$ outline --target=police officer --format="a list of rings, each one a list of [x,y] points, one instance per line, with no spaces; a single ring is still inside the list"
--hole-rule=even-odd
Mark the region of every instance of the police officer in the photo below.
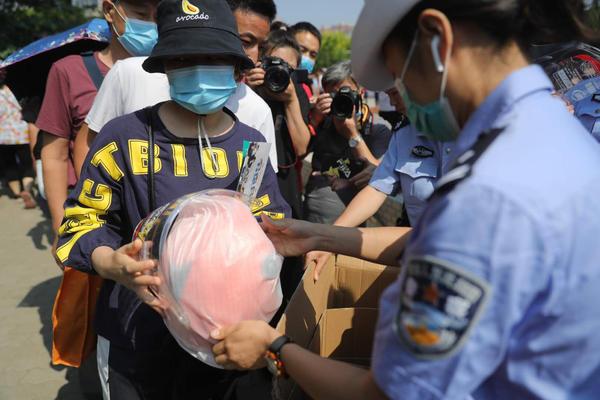
[[[447,170],[452,156],[453,141],[443,135],[447,132],[442,132],[434,137],[418,132],[412,124],[399,123],[395,128],[387,150],[379,166],[374,171],[367,168],[349,180],[360,188],[359,182],[366,177],[370,181],[353,199],[333,225],[347,227],[357,227],[377,213],[384,204],[388,196],[402,195],[404,210],[397,226],[414,227],[426,207],[428,198],[433,194],[436,183]],[[318,280],[321,271],[333,253],[321,251],[311,251],[305,255],[305,266],[315,264],[314,279]],[[396,89],[386,91],[399,116],[407,113]]]
[[[600,141],[600,92],[599,92],[586,99],[582,100],[575,105],[575,114],[580,120],[584,126],[593,136],[598,141]]]
[[[540,67],[530,65],[522,48],[534,40],[588,39],[576,12],[584,7],[579,1],[547,0],[368,0],[353,34],[353,68],[360,82],[374,90],[386,88],[393,75],[409,109],[414,108],[413,121],[424,133],[448,130],[456,133],[454,165],[441,181],[406,245],[399,280],[383,294],[370,372],[331,360],[324,360],[294,344],[261,322],[247,322],[213,333],[221,341],[213,348],[218,361],[229,368],[258,366],[264,353],[276,361],[275,366],[291,375],[311,397],[325,399],[468,399],[592,398],[600,393],[600,321],[597,310],[600,280],[598,236],[600,232],[600,147],[558,99],[551,97],[552,85]],[[267,221],[265,229],[281,252],[288,254],[317,248],[389,262],[400,255],[389,250],[403,245],[390,229],[361,231],[290,221],[275,225]],[[568,168],[560,161],[568,158]]]

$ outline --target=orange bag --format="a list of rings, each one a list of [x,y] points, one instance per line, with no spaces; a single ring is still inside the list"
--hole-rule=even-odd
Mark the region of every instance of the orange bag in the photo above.
[[[101,277],[84,273],[65,266],[62,282],[55,299],[52,317],[53,328],[52,361],[54,365],[64,365],[78,368],[96,347],[96,334],[92,326],[95,314],[97,300],[103,281]]]

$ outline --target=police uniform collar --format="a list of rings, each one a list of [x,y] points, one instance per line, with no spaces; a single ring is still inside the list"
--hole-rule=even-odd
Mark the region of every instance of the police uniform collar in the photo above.
[[[441,142],[435,141],[431,139],[425,134],[421,132],[417,131],[416,132],[416,136],[420,141],[425,142],[428,146],[436,148],[440,146],[444,148],[450,147],[454,147],[454,142],[449,141],[447,142]]]
[[[474,145],[481,133],[490,129],[502,127],[500,121],[506,112],[517,102],[523,98],[535,92],[542,91],[552,92],[553,87],[551,82],[541,67],[537,65],[531,65],[511,73],[486,99],[471,116],[464,127],[456,143],[455,150],[455,156],[462,154]]]

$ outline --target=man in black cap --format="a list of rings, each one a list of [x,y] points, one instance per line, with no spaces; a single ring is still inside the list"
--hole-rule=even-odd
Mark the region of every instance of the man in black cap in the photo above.
[[[166,328],[159,314],[150,308],[162,306],[148,290],[148,286],[159,286],[158,278],[151,273],[155,265],[152,261],[136,261],[142,245],[139,239],[127,245],[138,222],[153,210],[186,194],[208,189],[235,188],[239,177],[239,157],[246,141],[265,142],[264,137],[256,130],[242,123],[225,106],[237,88],[236,76],[253,64],[243,51],[233,14],[224,0],[163,0],[158,7],[158,43],[142,65],[147,72],[167,74],[171,100],[118,118],[105,125],[93,143],[82,170],[80,182],[66,203],[66,220],[61,231],[59,255],[64,264],[83,272],[96,273],[105,279],[98,301],[96,324],[100,368],[108,370],[109,399],[156,399],[223,399],[232,381],[238,374],[207,366],[181,349]],[[291,215],[291,211],[280,194],[274,170],[268,165],[257,197],[268,198],[256,212],[282,217]]]

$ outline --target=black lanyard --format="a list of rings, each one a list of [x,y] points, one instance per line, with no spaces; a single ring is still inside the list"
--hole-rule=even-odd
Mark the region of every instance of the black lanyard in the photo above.
[[[155,143],[155,137],[152,118],[153,118],[153,111],[151,107],[145,108],[146,120],[147,118],[146,129],[149,137],[148,144],[148,177],[147,181],[148,193],[148,198],[149,202],[150,212],[154,211],[156,208],[155,187],[154,170],[154,161],[155,153],[154,149]]]

